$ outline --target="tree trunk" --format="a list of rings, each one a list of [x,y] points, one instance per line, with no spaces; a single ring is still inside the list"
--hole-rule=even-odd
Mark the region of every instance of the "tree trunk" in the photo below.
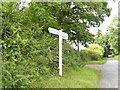
[[[78,46],[77,50],[79,51],[79,40],[77,40],[77,48]]]

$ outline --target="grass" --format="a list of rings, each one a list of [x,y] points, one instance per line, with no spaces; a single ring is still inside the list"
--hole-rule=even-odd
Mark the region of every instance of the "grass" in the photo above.
[[[118,56],[114,56],[115,61],[116,60],[119,60],[120,62],[120,55],[116,55]]]
[[[81,68],[83,69],[78,70],[70,69],[63,73],[63,76],[61,77],[58,75],[54,75],[50,76],[50,78],[46,80],[42,81],[42,83],[44,83],[42,87],[43,88],[99,88],[100,73],[94,69],[93,69],[86,67]]]
[[[106,59],[105,57],[101,59],[96,61],[97,60],[91,60],[86,62],[86,64],[102,64],[106,63],[107,59],[107,57]]]

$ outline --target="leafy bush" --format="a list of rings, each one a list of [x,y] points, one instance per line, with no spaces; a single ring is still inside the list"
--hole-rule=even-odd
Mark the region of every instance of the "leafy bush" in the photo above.
[[[101,56],[98,52],[88,49],[84,49],[86,50],[81,50],[80,53],[81,58],[84,60],[98,60],[102,57]]]
[[[58,60],[59,62],[58,55],[58,38],[50,35],[51,34],[46,33],[42,35],[40,39],[38,39],[34,38],[34,34],[35,35],[37,31],[32,32],[31,38],[29,39],[28,40],[30,31],[22,33],[19,33],[19,38],[24,38],[22,39],[19,40],[22,42],[24,39],[24,44],[19,42],[18,44],[17,39],[9,37],[9,39],[5,37],[3,37],[3,43],[4,45],[6,42],[12,42],[11,43],[8,44],[10,45],[9,47],[6,43],[6,47],[3,45],[2,55],[3,55],[3,78],[2,76],[3,86],[5,88],[13,88],[18,87],[22,88],[27,87],[42,87],[42,81],[40,80],[43,80],[53,74],[58,74]],[[64,41],[63,42],[63,72],[66,68],[67,71],[67,68],[72,67],[75,69],[84,65],[84,62],[81,58],[78,51],[76,51],[71,47]],[[3,36],[4,34],[8,35],[7,34],[6,32],[3,32]],[[17,43],[14,44],[11,40]],[[36,82],[36,85],[32,84]],[[24,37],[23,36],[24,34]],[[17,53],[19,54],[16,54]]]
[[[115,56],[114,57],[115,60],[120,60],[120,55],[117,55]]]
[[[78,67],[82,67],[84,65],[85,59],[84,61],[80,55],[80,52],[75,50],[71,47],[69,46],[71,45],[69,45],[64,42],[63,43],[63,65],[69,67],[73,67],[74,68],[78,66]]]
[[[40,81],[44,78],[48,78],[50,75],[55,74],[58,72],[58,40],[57,36],[51,35],[50,33],[48,34],[48,26],[60,28],[60,24],[56,16],[60,17],[55,13],[57,15],[54,15],[54,13],[50,11],[53,8],[48,8],[48,5],[44,3],[40,4],[36,3],[31,3],[29,8],[27,8],[20,10],[16,7],[18,6],[18,2],[10,2],[12,3],[6,2],[8,3],[2,3],[3,8],[2,11],[2,26],[3,30],[1,30],[2,34],[2,53],[3,65],[2,70],[3,68],[3,73],[2,78],[3,88],[13,88],[17,87],[21,88],[28,87],[33,87],[33,88],[37,87],[42,87],[42,82]],[[84,62],[87,60],[85,55],[82,53],[73,49],[65,42],[63,42],[63,71],[65,66],[65,68],[67,68],[71,67],[75,69],[78,67],[80,67],[84,66]],[[54,10],[54,5],[59,6],[57,3],[53,3],[55,4],[50,4],[50,6],[52,5]],[[55,10],[58,11],[59,13],[59,10]]]
[[[37,40],[31,36],[31,39],[33,40],[27,41],[27,45],[20,47],[19,47],[21,51],[20,55],[21,55],[21,59],[19,59],[20,57],[16,57],[15,60],[11,60],[11,59],[6,57],[7,54],[3,53],[4,54],[3,63],[3,77],[2,75],[3,87],[6,88],[13,88],[17,87],[22,88],[28,87],[42,87],[42,81],[40,80],[43,80],[47,78],[51,75],[54,74],[58,74],[58,60],[59,62],[58,53],[58,38],[56,37],[50,36],[49,34],[45,34],[42,38],[43,39]],[[74,50],[73,48],[64,41],[63,42],[63,71],[68,68],[71,67],[75,69],[77,69],[77,67],[81,67],[84,66],[84,61],[82,61],[80,54],[79,56],[79,51]],[[8,46],[7,49],[8,50],[11,50]],[[6,49],[2,48],[4,49],[3,52],[7,51],[6,50]],[[36,85],[34,86],[34,83],[36,83]],[[13,55],[12,54],[8,54],[11,55]],[[12,52],[13,53],[14,55],[14,52]],[[10,55],[9,57],[11,57]],[[37,84],[38,83],[40,84]]]
[[[100,45],[96,44],[90,44],[88,48],[89,49],[92,51],[94,51],[100,55],[102,57],[104,53],[104,50]]]

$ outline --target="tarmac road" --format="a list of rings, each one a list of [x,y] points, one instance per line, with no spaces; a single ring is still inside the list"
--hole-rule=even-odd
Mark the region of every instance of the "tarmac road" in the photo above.
[[[108,58],[107,62],[104,64],[103,64],[101,72],[102,73],[102,77],[100,83],[100,88],[118,88],[118,61],[113,59],[114,58]]]
[[[108,58],[107,62],[105,64],[97,65],[85,65],[87,66],[95,69],[101,72],[102,78],[101,76],[100,84],[100,88],[104,88],[102,90],[105,88],[109,88],[111,90],[110,88],[114,88],[118,88],[118,61],[116,60],[113,59],[115,58]],[[117,89],[113,89],[115,90]]]

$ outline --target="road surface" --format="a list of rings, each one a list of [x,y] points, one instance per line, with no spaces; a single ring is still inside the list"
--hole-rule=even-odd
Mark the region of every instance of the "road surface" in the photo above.
[[[101,71],[102,75],[101,81],[100,84],[101,89],[102,88],[118,88],[118,61],[113,59],[114,58],[108,58],[107,62],[105,64],[104,63]]]
[[[108,58],[107,62],[105,64],[99,65],[86,65],[93,68],[95,68],[95,69],[100,71],[102,76],[100,82],[100,88],[118,88],[118,61],[113,59],[114,58]]]

